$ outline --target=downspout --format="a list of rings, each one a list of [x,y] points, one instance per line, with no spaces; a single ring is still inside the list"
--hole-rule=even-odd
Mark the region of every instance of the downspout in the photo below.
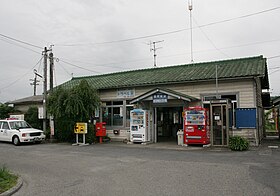
[[[256,112],[256,116],[257,128],[255,134],[256,142],[256,146],[260,145],[259,144],[260,138],[259,130],[260,132],[259,121],[259,108],[258,104],[259,100],[258,91],[258,84],[257,79],[259,78],[255,77],[254,76],[255,88],[255,100]]]

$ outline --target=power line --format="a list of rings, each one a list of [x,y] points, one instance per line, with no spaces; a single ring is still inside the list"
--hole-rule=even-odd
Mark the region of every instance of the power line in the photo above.
[[[178,29],[180,30],[169,31],[167,32],[154,34],[142,36],[132,38],[116,40],[102,42],[88,43],[81,43],[63,44],[56,44],[56,46],[67,47],[90,45],[97,45],[108,44],[124,42],[132,41],[142,39],[154,37],[171,34],[177,33],[185,31],[190,30],[190,28],[189,28]],[[227,19],[210,23],[199,26],[194,28],[201,28],[218,24],[232,21],[244,18],[250,17],[256,15],[262,14],[268,12],[274,11],[275,10],[280,9],[280,6],[276,7],[249,14],[244,15]]]
[[[72,66],[78,68],[88,71],[96,73],[100,73],[100,74],[103,72],[100,72],[92,70],[79,66],[72,63],[66,62],[68,61],[61,60],[60,61],[64,63]]]
[[[277,56],[268,57],[267,59],[279,58],[280,56],[280,55],[275,55]]]
[[[277,67],[273,67],[269,68],[269,70],[278,69],[280,69],[280,67],[278,65]]]
[[[11,40],[24,44],[34,47],[41,49],[42,49],[42,47],[35,45],[24,41],[18,40],[20,39],[13,38],[11,37],[0,33],[0,36],[4,37]]]
[[[207,39],[216,50],[222,54],[227,57],[229,57],[229,56],[216,46],[213,41],[208,37],[210,36],[207,36],[207,35],[202,28],[198,25],[197,21],[196,21],[193,17],[194,21],[202,33]]]
[[[90,62],[85,62],[77,60],[75,60],[67,59],[70,61],[74,61],[82,63],[89,64],[96,66],[101,66],[125,69],[128,67],[112,66],[108,66],[106,65],[115,64],[119,64],[130,63],[134,62],[147,61],[151,59],[149,58],[143,58],[141,59],[134,60],[128,61],[118,62],[114,62],[106,64],[101,64],[97,65],[89,63]],[[276,41],[280,41],[280,40],[272,40],[274,41],[268,40],[270,41],[257,42],[245,44],[233,46],[226,47],[220,48],[219,47],[218,50],[222,49],[236,48],[241,47],[253,45],[270,42]],[[173,54],[169,55],[161,56],[161,58],[168,58],[176,56],[180,56],[184,55],[189,54],[189,52],[187,53]],[[84,70],[85,70],[93,72],[95,72],[95,71],[87,69],[77,65],[72,64],[70,65]],[[204,52],[217,50],[217,49],[210,49],[206,50],[194,51],[194,53]],[[60,64],[66,73],[71,76],[71,74],[65,68],[62,64]],[[278,56],[268,57],[267,58],[267,59],[278,58],[280,57],[280,55],[276,55]],[[70,64],[69,62],[65,62],[63,63]],[[65,59],[64,57],[63,59]]]
[[[6,86],[2,87],[0,90],[4,90],[4,89],[8,88],[16,83],[20,80],[31,71],[29,69],[27,72],[22,75],[17,79],[11,83]],[[32,70],[42,61],[43,57],[43,55],[40,59],[31,69]]]
[[[3,38],[0,39],[0,40],[10,44],[13,45],[20,47],[33,52],[37,54],[41,54],[41,53],[29,48],[23,46],[19,44],[13,42],[5,39]]]
[[[119,68],[124,69],[122,68],[126,68],[127,67],[115,66],[108,66],[112,64],[117,64],[131,62],[129,61],[123,62],[113,63],[99,64],[94,64],[87,62],[76,60],[72,60],[64,58],[60,58],[58,59],[63,59],[69,61],[74,61],[76,62],[90,65],[102,67]],[[133,60],[132,62],[134,62]]]
[[[58,64],[61,65],[57,67],[61,67],[69,76],[72,76],[72,74],[66,70],[64,66],[63,67],[63,63],[62,65],[58,60]]]
[[[280,9],[280,6],[272,8],[257,12],[249,14],[244,15],[237,17],[232,18],[219,21],[206,24],[202,25],[199,26],[201,27],[212,26],[212,25],[228,22],[233,21],[239,19],[250,17],[256,15],[257,15],[268,12],[273,11],[279,9]]]
[[[279,71],[280,71],[280,68],[277,69],[272,72],[268,74],[271,75]]]

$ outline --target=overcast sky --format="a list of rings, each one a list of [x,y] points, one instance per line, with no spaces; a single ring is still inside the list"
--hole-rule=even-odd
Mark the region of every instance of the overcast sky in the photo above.
[[[34,78],[33,69],[37,69],[38,73],[42,74],[43,63],[41,54],[44,47],[52,47],[54,55],[58,60],[55,64],[55,86],[67,81],[72,77],[92,75],[153,67],[153,54],[150,50],[149,42],[165,40],[157,44],[157,66],[161,67],[171,65],[186,64],[191,62],[190,32],[190,16],[187,0],[102,0],[50,0],[46,1],[38,0],[10,0],[1,2],[0,11],[0,96],[0,102],[10,101],[33,95],[33,88],[30,84],[30,79]],[[255,56],[262,55],[267,59],[269,71],[270,89],[273,95],[280,95],[280,2],[276,0],[193,0],[193,8],[192,12],[193,20],[193,62],[203,62]],[[37,89],[37,94],[42,94],[43,85],[41,81]]]

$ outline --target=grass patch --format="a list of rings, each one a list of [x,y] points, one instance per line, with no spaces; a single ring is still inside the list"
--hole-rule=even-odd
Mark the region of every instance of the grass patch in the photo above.
[[[13,187],[17,184],[17,181],[18,177],[16,175],[12,174],[11,173],[4,165],[1,169],[0,167],[0,194],[8,190]]]

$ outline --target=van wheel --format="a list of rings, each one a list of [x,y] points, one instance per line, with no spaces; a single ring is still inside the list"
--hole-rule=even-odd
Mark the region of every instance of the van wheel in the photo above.
[[[14,136],[12,142],[15,146],[16,146],[20,145],[20,141],[18,136]]]

